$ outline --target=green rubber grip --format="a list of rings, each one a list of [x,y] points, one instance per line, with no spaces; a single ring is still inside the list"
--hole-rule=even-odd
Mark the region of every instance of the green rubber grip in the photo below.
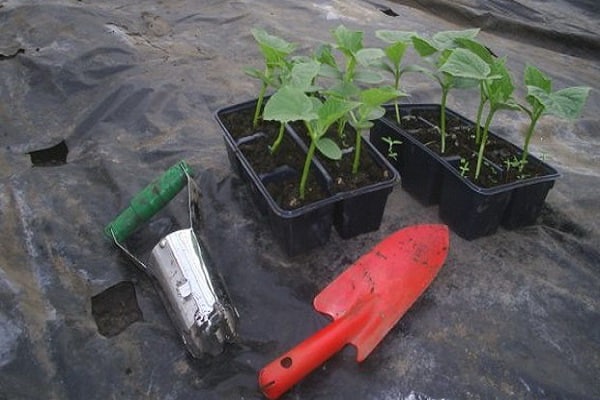
[[[125,240],[139,227],[151,218],[181,191],[181,189],[187,185],[187,175],[193,176],[193,172],[186,162],[182,160],[170,168],[133,197],[128,207],[121,212],[118,216],[105,227],[104,232],[109,239],[121,242]]]

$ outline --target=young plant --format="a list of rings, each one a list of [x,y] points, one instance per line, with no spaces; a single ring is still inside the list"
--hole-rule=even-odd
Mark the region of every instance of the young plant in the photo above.
[[[334,80],[324,94],[338,97],[345,100],[355,100],[360,94],[360,85],[366,85],[370,86],[380,84],[385,79],[375,67],[386,54],[379,48],[365,48],[363,44],[363,32],[350,30],[341,25],[331,32],[335,42],[333,45],[323,46],[318,50],[317,58],[323,65],[320,75]],[[342,137],[349,115],[338,122],[338,134]],[[333,54],[334,49],[339,51],[343,57],[343,63],[339,64]]]
[[[503,63],[505,62],[502,60],[497,62],[496,58],[487,47],[480,43],[475,39],[463,38],[459,38],[455,40],[461,47],[469,50],[490,66],[490,68],[497,69],[499,68],[494,64],[498,62]],[[481,135],[481,125],[484,109],[489,101],[489,93],[490,91],[488,86],[491,81],[499,77],[500,76],[489,76],[479,80],[480,91],[480,102],[478,106],[476,117],[476,122],[475,143],[480,145]]]
[[[400,145],[404,142],[398,140],[394,140],[394,139],[388,136],[386,137],[382,137],[381,140],[388,144],[387,152],[387,156],[392,159],[396,161],[397,161],[398,154],[394,148],[394,146],[399,145]]]
[[[384,117],[385,110],[381,105],[387,102],[398,97],[399,93],[395,88],[383,86],[378,88],[372,88],[363,90],[359,92],[358,106],[353,110],[349,110],[350,119],[349,121],[351,125],[355,130],[355,135],[354,156],[352,170],[353,175],[357,173],[360,165],[360,161],[362,137],[362,132],[367,131],[374,125],[372,121]]]
[[[522,161],[519,157],[515,156],[514,156],[510,159],[506,159],[503,161],[505,168],[505,173],[508,175],[512,169],[516,169],[518,172],[517,176],[516,174],[517,179],[522,179],[526,178],[526,175],[522,173],[523,169],[524,166]]]
[[[312,160],[317,149],[325,156],[338,161],[342,155],[341,149],[334,141],[324,136],[332,124],[333,124],[358,105],[358,104],[329,96],[324,102],[316,97],[310,97],[300,89],[290,86],[284,86],[277,91],[268,101],[265,107],[263,118],[269,120],[292,122],[292,120],[303,121],[307,128],[310,139],[310,145],[305,160],[299,186],[299,198],[304,200],[306,192],[306,185]]]
[[[446,105],[449,92],[452,88],[469,88],[476,84],[476,81],[469,79],[464,79],[455,77],[440,69],[446,62],[458,45],[456,40],[462,38],[473,39],[478,33],[479,29],[470,29],[461,31],[444,31],[436,33],[430,40],[416,35],[412,37],[413,47],[422,58],[429,64],[429,68],[422,67],[419,71],[430,77],[439,83],[441,89],[440,132],[441,146],[440,150],[442,154],[445,152],[446,124]]]
[[[265,94],[269,86],[278,87],[277,81],[280,75],[283,75],[285,70],[290,68],[288,57],[295,49],[296,45],[276,36],[269,34],[265,30],[258,28],[253,28],[251,32],[259,47],[264,59],[264,71],[253,68],[245,68],[245,73],[262,81],[258,97],[255,111],[253,119],[253,126],[257,127]]]
[[[417,33],[410,32],[383,30],[379,30],[375,32],[377,37],[390,45],[383,49],[387,60],[381,63],[381,68],[392,74],[394,82],[394,88],[399,92],[401,87],[401,78],[404,73],[415,70],[413,66],[402,67],[402,61],[407,50],[412,42],[412,38]],[[394,103],[396,122],[401,126],[401,119],[398,102],[398,98],[394,98]]]
[[[468,79],[478,82],[480,89],[480,102],[477,119],[477,127],[479,127],[484,105],[488,104],[488,112],[481,135],[476,134],[476,141],[479,145],[478,157],[475,172],[475,179],[479,178],[489,131],[490,125],[496,112],[502,109],[520,110],[520,109],[513,97],[514,87],[511,77],[505,65],[506,60],[502,58],[493,59],[486,48],[484,53],[473,40],[466,43],[478,53],[482,55],[486,60],[479,56],[473,51],[466,48],[458,48],[453,51],[445,64],[440,67],[441,70],[453,76],[464,79]]]
[[[480,138],[478,156],[475,174],[475,180],[479,177],[486,145],[488,140],[489,128],[496,112],[500,110],[521,110],[513,97],[514,87],[511,76],[505,64],[505,58],[495,60],[491,66],[491,71],[490,75],[492,78],[486,81],[483,86],[488,104],[488,111]]]
[[[525,111],[530,119],[530,124],[526,132],[520,166],[521,172],[525,165],[529,152],[528,148],[537,123],[543,115],[553,115],[560,118],[571,120],[578,118],[582,111],[588,96],[590,89],[589,87],[571,87],[552,92],[552,80],[545,74],[534,66],[529,65],[525,67],[524,76],[524,81],[527,88],[527,93],[526,100],[530,107],[520,105],[521,109]]]
[[[294,64],[288,76],[286,76],[283,88],[284,92],[277,92],[272,96],[282,97],[283,100],[276,100],[275,103],[289,102],[287,107],[282,107],[277,116],[277,120],[280,124],[279,132],[273,143],[269,148],[272,154],[276,153],[283,139],[286,123],[292,122],[303,118],[299,118],[305,110],[299,109],[305,99],[303,98],[294,99],[290,94],[290,89],[295,89],[303,93],[313,93],[319,89],[314,85],[314,81],[320,69],[320,63],[312,59],[305,59]],[[288,112],[286,116],[286,108]]]
[[[464,177],[466,176],[470,169],[469,166],[469,161],[464,158],[461,158],[459,162],[459,167],[460,175]]]
[[[379,48],[365,48],[363,44],[363,32],[348,30],[345,26],[341,25],[331,32],[335,40],[335,48],[342,53],[345,59],[345,64],[341,69],[341,76],[342,82],[353,82],[371,84],[379,84],[384,80],[383,76],[377,71],[371,68],[374,65],[385,56],[383,50]]]
[[[378,48],[364,48],[363,43],[363,32],[349,30],[342,25],[331,32],[335,40],[335,45],[320,46],[314,57],[322,63],[321,76],[333,78],[333,84],[320,94],[324,96],[330,96],[348,104],[356,105],[338,121],[338,133],[341,138],[347,122],[355,129],[354,146],[353,173],[357,173],[359,168],[362,138],[361,133],[373,125],[372,120],[382,117],[385,113],[382,104],[398,97],[402,93],[395,89],[385,86],[362,89],[360,85],[377,85],[385,80],[378,70],[372,68],[381,64],[381,59],[385,57],[384,51]],[[344,56],[344,64],[338,64],[332,53],[335,48]]]

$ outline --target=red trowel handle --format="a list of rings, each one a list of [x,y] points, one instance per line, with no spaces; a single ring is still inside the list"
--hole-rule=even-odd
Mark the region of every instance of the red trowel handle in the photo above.
[[[357,307],[354,311],[339,318],[263,368],[259,373],[259,386],[264,395],[270,399],[276,399],[287,391],[312,371],[321,365],[339,351],[355,337],[364,327],[371,315],[369,307]]]

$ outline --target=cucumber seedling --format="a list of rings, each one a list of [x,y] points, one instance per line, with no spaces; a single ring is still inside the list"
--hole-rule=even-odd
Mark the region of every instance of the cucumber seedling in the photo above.
[[[579,117],[587,100],[590,89],[589,87],[570,87],[555,91],[552,90],[552,79],[536,67],[531,65],[527,65],[524,72],[524,82],[527,88],[527,92],[526,101],[529,105],[520,105],[520,108],[530,117],[530,123],[526,131],[520,168],[522,170],[527,161],[527,157],[529,153],[529,145],[539,119],[544,115],[550,115],[569,120],[573,120]]]
[[[383,50],[386,56],[386,60],[381,62],[380,67],[384,70],[392,74],[395,89],[398,93],[402,93],[401,96],[405,96],[408,94],[400,92],[401,86],[401,78],[404,73],[412,71],[418,71],[419,69],[412,65],[406,66],[402,66],[402,62],[405,54],[412,42],[412,38],[417,33],[411,32],[384,30],[379,30],[375,32],[377,37],[388,44]],[[401,126],[401,118],[399,110],[398,97],[394,98],[394,105],[396,121]]]
[[[267,120],[272,120],[281,122],[302,121],[306,127],[311,141],[306,155],[299,186],[299,196],[302,201],[305,197],[307,179],[314,154],[317,149],[326,157],[335,160],[341,159],[342,155],[341,148],[331,139],[324,136],[329,128],[359,104],[347,101],[331,96],[327,97],[324,101],[315,96],[309,96],[301,89],[291,86],[284,86],[271,96],[265,106],[263,118]]]
[[[417,52],[429,66],[427,67],[414,67],[411,69],[422,73],[438,82],[441,89],[440,112],[440,152],[445,154],[446,144],[446,106],[448,94],[452,88],[469,88],[476,85],[478,81],[456,77],[439,68],[445,64],[453,52],[458,46],[456,39],[462,38],[473,39],[478,33],[479,29],[470,29],[460,31],[446,31],[438,32],[429,39],[416,35],[412,37],[413,47]]]
[[[264,67],[262,71],[258,69],[249,67],[244,69],[246,74],[260,80],[261,84],[260,90],[258,95],[256,107],[253,119],[253,125],[256,129],[259,120],[263,102],[267,90],[270,86],[276,88],[280,86],[280,79],[291,67],[289,56],[296,48],[296,45],[274,35],[268,33],[264,30],[260,28],[252,28],[251,32],[258,46],[263,57]]]

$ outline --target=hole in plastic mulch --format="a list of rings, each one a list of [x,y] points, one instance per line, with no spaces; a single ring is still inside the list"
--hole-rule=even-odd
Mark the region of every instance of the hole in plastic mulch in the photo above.
[[[92,297],[92,314],[95,320],[100,334],[106,337],[116,336],[136,321],[143,321],[143,315],[138,305],[134,286],[132,282],[123,281],[112,286],[100,293]]]
[[[64,140],[56,145],[45,149],[29,152],[30,158],[33,166],[55,166],[67,164],[66,163],[68,152],[68,148]]]

